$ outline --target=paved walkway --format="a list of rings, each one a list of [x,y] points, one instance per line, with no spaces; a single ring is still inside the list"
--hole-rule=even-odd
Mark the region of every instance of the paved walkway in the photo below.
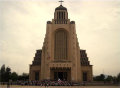
[[[10,86],[10,88],[120,88],[120,86],[50,86],[49,87],[41,86],[43,87],[39,86]],[[3,85],[5,86],[1,85],[0,84],[0,88],[7,88],[7,86]]]

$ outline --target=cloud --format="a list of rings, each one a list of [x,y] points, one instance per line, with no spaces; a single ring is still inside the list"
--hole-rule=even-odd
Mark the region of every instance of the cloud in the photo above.
[[[48,1],[24,1],[26,2],[20,1],[2,1],[0,4],[0,8],[2,12],[1,16],[0,17],[1,22],[0,23],[0,65],[5,64],[9,66],[15,71],[19,73],[25,72],[29,72],[29,64],[31,64],[34,56],[35,54],[35,50],[37,49],[41,49],[42,47],[46,31],[46,24],[47,20],[49,20],[53,19],[55,7],[56,7],[60,4],[56,2],[51,1],[48,5]],[[103,72],[103,69],[106,74],[110,74],[115,75],[119,72],[120,57],[119,52],[120,54],[120,47],[119,49],[120,42],[119,37],[120,39],[120,34],[119,36],[120,30],[119,24],[120,22],[120,14],[119,16],[120,2],[118,1],[101,1],[82,1],[84,0],[79,1],[75,1],[69,0],[70,1],[65,1],[64,5],[68,10],[69,18],[76,21],[76,30],[77,36],[79,40],[79,44],[82,49],[86,49],[88,54],[89,59],[94,66],[94,75],[99,74]]]

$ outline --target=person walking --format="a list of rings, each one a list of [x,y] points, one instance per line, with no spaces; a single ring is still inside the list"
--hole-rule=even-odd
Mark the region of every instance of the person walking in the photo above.
[[[7,88],[10,88],[10,84],[11,83],[7,82]]]

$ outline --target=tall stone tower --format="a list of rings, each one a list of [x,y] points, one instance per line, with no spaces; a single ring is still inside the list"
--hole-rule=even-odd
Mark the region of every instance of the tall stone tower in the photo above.
[[[92,65],[89,63],[87,55],[85,51],[86,50],[80,50],[80,49],[76,33],[75,22],[76,21],[70,21],[70,19],[68,19],[68,15],[67,8],[66,8],[61,5],[55,9],[54,18],[52,21],[48,21],[47,24],[46,33],[43,45],[42,50],[37,50],[32,65],[30,65],[30,80],[45,80],[43,79],[57,80],[59,79],[64,80],[77,82],[88,81],[92,81]]]

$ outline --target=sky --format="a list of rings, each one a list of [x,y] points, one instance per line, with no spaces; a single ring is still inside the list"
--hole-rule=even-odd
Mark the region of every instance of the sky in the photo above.
[[[51,21],[53,19],[54,15],[55,8],[59,6],[61,4],[56,0],[4,0],[0,0],[0,67],[4,64],[9,67],[14,71],[20,74],[24,72],[29,74],[29,66],[32,62],[35,55],[36,50],[42,48],[43,43],[46,31],[46,23],[47,21]],[[114,76],[120,73],[120,0],[64,0],[63,6],[67,7],[69,19],[76,22],[76,29],[77,37],[79,41],[79,45],[81,49],[85,49],[88,55],[90,62],[93,66],[93,75],[98,75],[102,73],[109,75],[113,75]]]

